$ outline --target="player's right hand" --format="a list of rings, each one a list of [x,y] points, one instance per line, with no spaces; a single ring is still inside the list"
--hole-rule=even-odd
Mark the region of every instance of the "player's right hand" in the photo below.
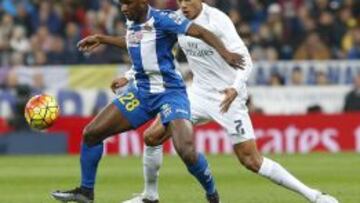
[[[95,34],[97,35],[91,35],[87,37],[86,37],[77,43],[77,48],[78,46],[79,51],[84,52],[90,53],[96,48],[100,45],[101,45],[100,36],[100,35]]]
[[[244,69],[245,61],[244,62],[244,57],[242,55],[235,53],[230,52],[226,52],[226,55],[225,53],[223,57],[227,62],[227,63],[236,69]]]
[[[126,77],[121,77],[114,79],[111,84],[111,89],[114,94],[116,94],[116,91],[121,88],[127,85],[129,81],[128,80]]]

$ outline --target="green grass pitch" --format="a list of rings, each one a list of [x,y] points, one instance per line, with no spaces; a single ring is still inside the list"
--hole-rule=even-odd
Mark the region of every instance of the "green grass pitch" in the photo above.
[[[79,184],[79,157],[75,156],[0,156],[0,203],[50,203],[55,201],[50,198],[49,193],[55,189],[69,189]],[[314,187],[330,193],[337,197],[341,203],[360,203],[360,154],[346,153],[343,154],[282,155],[270,156],[288,169],[304,182]],[[299,203],[306,202],[303,198],[245,170],[237,161],[234,156],[208,156],[223,203]],[[135,193],[142,191],[142,174],[141,157],[124,158],[116,156],[109,156],[102,160],[98,175],[96,193],[96,203],[118,203]],[[164,160],[160,181],[160,195],[162,203],[199,203],[206,202],[199,186],[187,172],[177,156],[166,156]]]

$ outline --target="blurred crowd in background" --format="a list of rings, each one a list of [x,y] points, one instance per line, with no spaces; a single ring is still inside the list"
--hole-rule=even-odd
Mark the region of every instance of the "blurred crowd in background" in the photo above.
[[[238,32],[250,50],[254,61],[265,60],[270,61],[295,59],[302,60],[351,59],[360,59],[360,1],[354,0],[204,0],[209,4],[217,7],[228,14],[236,27]],[[83,55],[77,51],[76,44],[80,39],[92,34],[99,33],[114,35],[125,35],[125,20],[112,0],[2,0],[0,4],[0,67],[38,66],[45,65],[70,64],[129,63],[126,50],[122,50],[109,46],[100,48],[90,56]],[[177,0],[152,0],[152,6],[159,8],[177,9]]]
[[[102,34],[123,36],[126,32],[125,19],[118,7],[113,0],[0,0],[0,88],[15,87],[18,100],[18,118],[13,116],[13,126],[25,126],[22,114],[23,108],[31,92],[28,86],[18,86],[16,77],[11,70],[21,67],[34,66],[86,64],[111,64],[130,63],[126,50],[110,46],[102,46],[90,55],[83,54],[78,51],[76,45],[80,39],[93,34]],[[343,60],[360,59],[360,0],[203,0],[208,4],[216,7],[229,15],[241,37],[249,49],[254,61],[261,61],[274,62],[280,60],[331,60],[336,59]],[[256,81],[255,85],[317,85],[340,84],[337,80],[337,73],[330,76],[323,72],[307,72],[314,79],[306,81],[301,68],[294,68],[288,78],[275,71],[263,79]],[[349,79],[345,80],[345,84],[354,83],[354,89],[347,94],[344,103],[344,111],[360,110],[360,73],[349,73]],[[177,10],[177,0],[151,0],[151,4],[156,8]],[[251,96],[248,101],[248,105],[250,112],[262,113],[262,109],[254,106]],[[308,112],[322,112],[321,106],[316,105],[308,107]],[[185,58],[181,51],[177,58],[181,62],[185,62]],[[192,75],[190,71],[185,76],[186,81],[191,81]],[[32,85],[42,87],[42,78],[36,78],[35,82],[41,85]],[[261,72],[257,72],[260,78]]]
[[[77,42],[86,36],[99,33],[103,34],[123,36],[126,32],[125,19],[114,0],[0,0],[0,86],[10,86],[17,81],[16,76],[9,71],[18,67],[35,66],[81,64],[111,64],[130,63],[126,50],[110,46],[102,46],[90,55],[83,54],[78,51],[76,46]],[[218,8],[228,14],[235,26],[239,34],[249,49],[254,61],[266,61],[270,63],[280,60],[328,60],[337,59],[341,60],[360,59],[360,0],[203,0],[208,4]],[[349,71],[347,79],[340,83],[337,72],[308,71],[307,75],[299,68],[294,68],[290,75],[281,74],[275,69],[270,74],[263,77],[261,71],[257,72],[258,79],[254,85],[313,85],[346,84],[356,83],[357,73]],[[177,0],[150,0],[151,4],[156,8],[177,10]],[[187,61],[181,51],[177,58],[181,62]],[[192,74],[187,73],[184,78],[191,82]]]

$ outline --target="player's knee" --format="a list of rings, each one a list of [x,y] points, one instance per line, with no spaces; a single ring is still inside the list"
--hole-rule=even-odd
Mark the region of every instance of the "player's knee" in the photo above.
[[[146,136],[145,134],[144,139],[144,141],[147,146],[148,146],[154,147],[159,145],[162,143],[159,143],[159,141],[153,137],[151,136]]]
[[[240,159],[242,160],[240,160],[243,165],[249,170],[256,173],[260,170],[261,164],[262,163],[261,158],[260,158],[256,156],[245,156]]]
[[[144,133],[144,141],[147,146],[152,146],[152,147],[156,146],[161,145],[160,141],[154,137],[152,133],[150,131],[146,130]]]
[[[93,125],[87,125],[83,130],[83,141],[86,145],[91,146],[93,146],[99,143],[99,141],[100,140],[96,139],[96,135],[93,127],[91,126]]]

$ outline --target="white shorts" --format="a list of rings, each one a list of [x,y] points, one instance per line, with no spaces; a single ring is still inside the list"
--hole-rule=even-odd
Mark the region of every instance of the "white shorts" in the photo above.
[[[190,101],[192,117],[191,117],[194,124],[197,124],[208,121],[214,121],[221,125],[227,132],[233,145],[255,138],[253,127],[251,122],[245,102],[246,102],[246,98],[236,98],[231,105],[229,111],[223,114],[220,111],[220,105],[224,97],[222,93],[215,91],[210,91],[189,89],[188,93]]]

